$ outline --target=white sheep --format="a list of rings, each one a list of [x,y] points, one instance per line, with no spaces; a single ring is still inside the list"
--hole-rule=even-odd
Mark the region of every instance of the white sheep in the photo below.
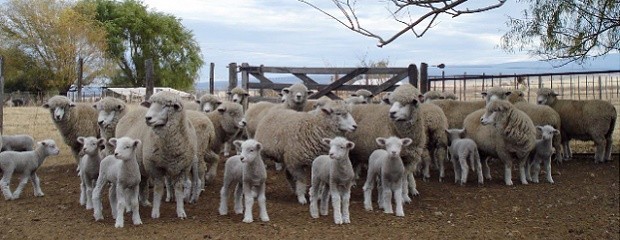
[[[475,142],[472,139],[464,138],[465,134],[465,129],[447,129],[445,130],[448,135],[450,145],[449,149],[451,162],[453,163],[453,168],[455,176],[455,183],[462,185],[466,184],[468,176],[469,169],[471,166],[472,171],[478,173],[478,184],[483,184],[484,180],[481,162],[477,146]],[[470,164],[468,165],[468,159]]]
[[[80,205],[86,205],[86,209],[92,209],[92,194],[99,172],[99,166],[102,159],[100,152],[106,145],[107,141],[103,138],[97,138],[92,136],[90,137],[78,137],[78,141],[83,145],[83,151],[84,155],[81,159],[79,164],[81,183]]]
[[[537,103],[540,105],[547,105],[557,111],[561,119],[561,138],[565,159],[573,157],[569,144],[570,139],[576,139],[586,141],[593,140],[596,148],[594,159],[596,163],[599,163],[612,160],[611,156],[613,143],[612,139],[616,121],[618,116],[617,111],[611,103],[600,100],[568,100],[558,99],[559,94],[548,88],[540,88],[537,93]]]
[[[98,221],[103,219],[102,211],[101,194],[102,188],[108,183],[112,184],[109,190],[109,199],[113,218],[116,219],[115,224],[115,228],[122,228],[124,224],[124,216],[125,210],[132,212],[132,221],[134,225],[141,225],[142,223],[139,212],[139,202],[138,198],[139,192],[139,183],[142,181],[136,155],[139,151],[140,140],[136,140],[126,137],[120,138],[111,138],[109,141],[115,148],[114,154],[108,156],[101,161],[99,170],[99,174],[93,194],[94,219]],[[147,179],[142,180],[147,182]]]
[[[426,181],[430,178],[430,168],[431,164],[435,164],[439,171],[439,181],[442,182],[445,175],[444,161],[446,161],[448,141],[447,135],[444,130],[448,127],[448,121],[446,116],[441,108],[434,104],[428,103],[423,103],[419,105],[420,112],[423,117],[426,130],[426,138],[427,136],[426,147],[423,153],[423,161],[424,165],[423,172],[423,180]]]
[[[373,93],[368,90],[364,89],[360,89],[355,92],[350,94],[348,98],[344,100],[346,103],[353,104],[368,104],[372,103]]]
[[[475,111],[484,108],[489,101],[497,99],[505,99],[512,93],[500,87],[493,87],[481,93],[481,95],[485,101],[464,101],[442,100],[435,100],[431,102],[440,107],[443,111],[447,118],[448,122],[448,128],[453,129],[457,128],[458,129],[463,128],[464,119],[470,114]]]
[[[222,103],[221,98],[220,100],[217,96],[210,94],[206,94],[202,96],[201,96],[199,100],[195,101],[201,106],[196,110],[201,111],[202,111],[206,113],[213,111]]]
[[[25,134],[20,134],[18,135],[2,135],[2,140],[1,151],[29,151],[33,150],[34,143],[35,143],[34,139],[30,136]]]
[[[309,112],[299,112],[288,109],[274,109],[259,123],[255,139],[264,145],[263,156],[284,162],[286,169],[286,175],[290,185],[297,195],[299,203],[306,204],[307,200],[305,196],[307,189],[308,169],[311,165],[312,160],[329,149],[321,142],[323,138],[332,138],[357,129],[356,122],[350,114],[351,110],[350,106],[340,99],[328,103],[317,110]]]
[[[44,195],[40,186],[40,181],[36,173],[37,170],[48,156],[54,156],[59,154],[59,150],[54,141],[50,139],[48,139],[37,143],[35,150],[20,152],[10,151],[0,152],[0,169],[3,175],[0,181],[0,187],[4,196],[5,200],[13,200],[18,199],[28,180],[31,178],[34,190],[34,196],[39,197]],[[21,173],[19,184],[15,191],[11,194],[10,185],[11,176],[15,173]]]
[[[97,123],[99,127],[100,132],[100,136],[105,139],[109,139],[115,137],[115,131],[119,120],[129,111],[126,106],[125,102],[117,98],[111,97],[105,97],[93,104],[93,108],[98,111],[98,116]]]
[[[242,88],[238,87],[236,87],[231,90],[227,92],[230,101],[244,105],[249,94],[247,91]]]
[[[226,215],[228,211],[227,200],[229,193],[229,187],[235,186],[235,197],[234,199],[235,213],[240,214],[245,210],[243,222],[249,223],[253,222],[252,207],[256,196],[259,208],[259,216],[262,221],[270,221],[266,209],[266,198],[265,194],[267,173],[261,155],[262,145],[258,142],[251,139],[244,141],[237,140],[233,142],[237,148],[241,149],[240,154],[232,157],[227,160],[225,165],[223,185],[220,192],[220,204],[219,211],[220,215]],[[241,203],[244,198],[245,208]]]
[[[377,184],[379,207],[383,209],[385,213],[394,213],[391,199],[393,194],[396,207],[396,216],[404,216],[403,203],[403,189],[406,189],[407,175],[403,161],[400,154],[402,149],[414,142],[409,138],[392,137],[386,138],[376,138],[376,142],[379,146],[384,148],[373,151],[369,158],[368,169],[366,181],[363,187],[364,195],[364,206],[366,210],[373,211],[372,202],[372,190]]]
[[[442,98],[440,99],[453,100],[458,100],[458,98],[454,93],[450,92],[442,92]]]
[[[310,204],[309,203],[311,217],[316,218],[320,217],[317,203],[319,199],[321,202],[321,215],[328,215],[328,206],[329,200],[328,193],[331,197],[333,210],[334,224],[351,223],[349,211],[351,188],[355,181],[355,174],[349,156],[349,151],[355,147],[355,144],[342,137],[336,137],[332,139],[323,137],[322,142],[330,147],[327,155],[321,155],[316,157],[312,163],[311,171]]]
[[[244,116],[243,106],[238,103],[228,101],[224,101],[218,106],[216,110],[206,114],[212,123],[215,131],[215,138],[211,145],[211,150],[216,153],[220,153],[223,149],[227,157],[226,150],[225,144],[229,142],[232,143],[238,132],[242,129],[239,123],[240,123]],[[206,176],[206,181],[209,181],[215,177],[217,169],[218,161],[213,162],[208,162],[207,165],[208,172]]]
[[[444,99],[441,92],[436,91],[432,90],[430,91],[428,91],[423,94],[424,97],[423,98],[424,102],[431,102],[431,101]]]
[[[551,157],[554,152],[552,144],[554,136],[561,133],[550,125],[545,125],[543,126],[535,126],[540,130],[542,134],[542,138],[536,140],[535,147],[530,154],[530,157],[527,164],[527,173],[528,180],[538,184],[539,180],[539,176],[541,167],[540,164],[544,162],[546,174],[546,180],[550,183],[554,183],[551,174]]]
[[[79,165],[81,145],[77,140],[77,136],[100,136],[97,121],[98,115],[97,111],[88,104],[84,103],[74,103],[67,98],[68,97],[58,95],[51,98],[45,103],[44,102],[43,107],[49,109],[53,121],[60,133],[64,141],[71,149],[76,163]]]

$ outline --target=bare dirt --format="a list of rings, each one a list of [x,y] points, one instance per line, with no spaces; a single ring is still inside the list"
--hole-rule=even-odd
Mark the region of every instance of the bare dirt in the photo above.
[[[405,217],[398,217],[377,211],[369,212],[363,209],[362,181],[352,190],[351,225],[334,225],[332,215],[311,219],[307,205],[298,204],[294,195],[289,189],[282,172],[268,170],[267,206],[271,222],[259,222],[255,208],[255,223],[241,223],[242,216],[233,214],[221,217],[217,211],[222,172],[220,168],[217,181],[207,187],[197,204],[185,205],[189,218],[183,220],[176,218],[174,203],[163,203],[161,219],[150,219],[150,208],[142,206],[140,210],[144,225],[132,226],[129,215],[125,217],[125,228],[116,230],[106,198],[104,201],[104,221],[95,222],[91,211],[79,205],[79,180],[75,172],[75,164],[44,165],[39,171],[45,196],[37,198],[32,195],[32,187],[29,183],[21,198],[14,201],[0,200],[0,239],[78,239],[109,238],[134,239],[140,238],[191,239],[228,239],[251,238],[306,239],[310,238],[351,239],[469,239],[477,238],[492,239],[620,239],[619,161],[616,154],[612,163],[594,164],[591,156],[583,156],[559,166],[554,164],[553,176],[556,184],[543,183],[526,185],[504,186],[501,167],[497,164],[492,165],[493,180],[480,187],[472,182],[465,186],[458,186],[452,183],[453,175],[449,170],[447,181],[440,183],[436,177],[427,182],[417,181],[421,195],[405,206]],[[11,185],[14,190],[17,181],[14,177]]]

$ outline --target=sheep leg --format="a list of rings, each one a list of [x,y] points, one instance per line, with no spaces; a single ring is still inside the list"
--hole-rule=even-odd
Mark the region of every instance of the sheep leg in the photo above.
[[[612,152],[613,141],[611,133],[608,137],[606,137],[605,153],[605,157],[604,160],[607,161],[612,161],[612,160],[611,156]]]
[[[429,155],[428,150],[425,149],[422,155],[423,160],[424,164],[423,173],[423,181],[426,182],[430,177],[430,167],[432,159],[431,159]]]
[[[193,161],[192,164],[191,172],[192,174],[192,178],[190,186],[191,188],[191,192],[189,196],[189,203],[192,204],[197,202],[200,196],[200,195],[202,188],[202,181],[201,177],[199,165],[199,160],[196,156]]]
[[[467,156],[465,155],[459,157],[460,166],[462,173],[460,174],[461,176],[460,181],[460,185],[462,185],[466,184],[468,176],[469,171],[469,167],[467,163]]]
[[[531,163],[527,165],[530,166],[531,170],[528,175],[531,175],[531,178],[527,180],[529,180],[535,183],[539,183],[539,176],[541,168],[540,164],[540,159],[537,157],[535,157],[535,159],[531,161]]]
[[[160,210],[161,201],[164,189],[163,190],[164,186],[163,176],[159,176],[157,177],[153,176],[152,180],[153,184],[153,201],[152,203],[153,205],[151,213],[151,218],[155,219],[160,217],[160,213],[159,208]],[[181,201],[182,203],[182,198]]]
[[[87,199],[86,187],[84,181],[84,179],[82,179],[80,185],[80,198],[79,202],[81,206],[87,205],[86,204],[87,202],[86,197]]]
[[[21,176],[20,177],[20,181],[18,186],[14,192],[13,191],[13,195],[12,200],[18,199],[20,195],[27,183],[29,178],[30,178],[30,175],[31,174],[23,172],[25,173]]]
[[[318,204],[319,194],[319,180],[313,177],[311,180],[311,186],[309,190],[309,195],[310,199],[309,208],[310,214],[312,218],[318,218],[319,216]]]
[[[512,160],[505,160],[504,167],[505,172],[504,173],[504,179],[505,183],[507,186],[511,186],[513,185],[512,178]]]
[[[305,195],[307,191],[307,185],[306,181],[307,177],[303,168],[304,167],[293,167],[290,172],[295,183],[295,192],[297,196],[299,204],[305,205],[307,202],[306,196]]]
[[[392,191],[390,186],[383,186],[382,199],[383,197],[383,205],[384,213],[392,214],[393,213],[393,209],[391,200],[392,196]],[[387,185],[383,179],[382,182],[384,182],[384,185]]]
[[[562,144],[564,146],[562,146],[564,153],[564,161],[567,161],[571,159],[572,157],[572,152],[570,147],[569,140],[563,137],[562,140],[563,141]]]
[[[408,182],[406,177],[403,177],[402,184],[402,190],[403,200],[405,203],[409,203],[413,200],[409,197],[409,192],[407,186],[408,186]]]
[[[395,212],[396,210],[396,216],[403,217],[405,216],[403,208],[402,188],[402,184],[402,180],[392,187],[396,207]]]
[[[564,151],[561,143],[561,138],[560,134],[556,134],[553,138],[552,140],[552,144],[555,149],[555,159],[558,164],[561,164],[563,160]]]
[[[415,179],[413,175],[414,174],[410,172],[407,177],[408,179],[408,183],[410,191],[413,196],[419,196],[419,192],[418,192],[416,183]]]
[[[374,174],[368,172],[366,181],[363,187],[364,197],[364,206],[365,210],[370,211],[374,210],[373,209],[372,204],[372,191],[374,187],[375,183],[375,179]]]
[[[341,224],[343,223],[341,207],[341,201],[342,201],[340,192],[338,189],[338,187],[330,184],[330,190],[329,190],[331,194],[333,213],[334,221],[335,224]]]
[[[45,196],[41,189],[40,184],[40,180],[37,174],[35,173],[34,173],[31,175],[31,179],[34,191],[34,196],[39,197]],[[92,193],[89,195],[87,196],[92,197]],[[91,200],[91,209],[92,207],[92,198]],[[91,186],[91,193],[92,191],[92,184]]]
[[[435,159],[436,159],[438,163],[439,173],[440,171],[439,181],[442,182],[444,177],[445,177],[445,168],[444,164],[446,159],[445,160],[446,154],[446,147],[444,146],[439,146],[435,151]]]
[[[484,180],[482,166],[480,158],[477,151],[473,153],[474,155],[474,159],[475,163],[474,163],[477,170],[478,180],[478,184],[481,185],[484,183]]]
[[[236,214],[242,214],[243,212],[243,197],[242,184],[243,183],[239,182],[235,184],[234,197],[234,210]]]
[[[486,157],[488,158],[485,158],[483,169],[484,176],[487,180],[491,180],[492,178],[490,173],[490,169],[489,165],[490,157]]]
[[[3,171],[4,171],[2,179],[0,181],[0,186],[2,189],[2,190],[5,200],[10,200],[13,198],[12,193],[10,189],[10,181],[13,173],[13,169],[11,168],[3,169]]]
[[[177,217],[183,219],[187,218],[187,215],[184,210],[184,198],[185,200],[184,192],[184,186],[182,176],[186,176],[186,173],[181,173],[181,176],[177,176],[173,178],[175,192],[176,202],[176,207]]]
[[[455,178],[454,183],[457,184],[461,178],[461,166],[458,161],[458,156],[452,154],[451,161],[453,165],[453,169]]]
[[[547,182],[552,183],[554,183],[553,178],[552,180],[551,167],[551,160],[550,158],[546,158],[544,164],[545,164],[546,178]]]
[[[242,221],[246,223],[250,223],[253,222],[252,210],[254,202],[254,195],[251,184],[243,184],[243,193],[244,197],[245,207],[244,217]]]
[[[261,221],[266,222],[270,220],[267,212],[266,205],[266,198],[265,194],[266,190],[266,185],[267,184],[263,183],[258,187],[258,192],[257,199],[259,210],[259,216],[261,220]]]
[[[116,188],[119,187],[114,183],[110,185],[109,190],[109,201],[111,209],[111,211],[113,219],[116,219],[117,217],[118,212],[117,211],[117,192]],[[122,211],[121,214],[123,213]]]
[[[324,216],[328,215],[328,210],[330,199],[329,195],[329,191],[325,188],[327,188],[327,185],[326,184],[322,184],[321,186],[320,184],[320,188],[319,192],[321,196],[320,199],[320,213],[323,217]]]
[[[595,163],[601,163],[605,162],[605,154],[606,142],[603,137],[599,137],[601,138],[594,138],[595,147],[595,149],[596,147],[594,159],[595,157]]]
[[[126,202],[129,201],[132,213],[132,219],[133,225],[141,225],[142,223],[141,218],[139,212],[139,200],[138,198],[139,190],[138,186],[135,186],[130,189],[128,189],[127,194],[125,200]]]
[[[116,189],[117,200],[116,207],[117,217],[116,215],[115,227],[118,228],[122,228],[124,225],[124,221],[125,203],[125,199],[126,193],[124,192],[126,187],[118,185]]]
[[[528,159],[526,163],[526,177],[528,181],[532,181],[533,175],[534,175],[533,170],[535,167],[533,169],[534,160]]]
[[[140,205],[144,206],[145,207],[153,205],[149,202],[148,198],[149,194],[149,177],[144,175],[140,175],[142,180],[139,184],[139,197]]]
[[[173,191],[173,186],[171,182],[168,177],[164,177],[164,182],[166,190],[166,195],[165,202],[170,202],[172,199],[174,194]]]
[[[520,177],[521,183],[525,185],[528,184],[527,178],[526,175],[526,171],[525,167],[527,160],[528,159],[521,159],[521,161],[519,161],[519,167]]]
[[[93,190],[93,194],[92,198],[93,204],[94,213],[93,215],[95,219],[95,221],[101,220],[103,219],[102,212],[101,193],[104,183],[104,178],[106,177],[101,174],[100,174],[97,180],[97,182],[94,189]]]
[[[346,187],[340,192],[343,192],[342,201],[342,217],[343,223],[347,223],[345,224],[351,223],[350,216],[349,208],[350,206],[350,196],[351,192],[350,190],[350,186]],[[401,194],[401,200],[402,198],[402,191]]]
[[[215,178],[217,174],[217,169],[219,161],[219,156],[211,150],[206,157],[207,159],[207,171],[205,175],[205,180],[207,183],[211,183]]]
[[[228,177],[227,174],[224,174],[224,181],[220,191],[220,199],[219,214],[222,215],[227,215],[228,208],[227,203],[228,200],[227,199],[229,194],[228,192],[230,185],[231,180],[226,177]]]

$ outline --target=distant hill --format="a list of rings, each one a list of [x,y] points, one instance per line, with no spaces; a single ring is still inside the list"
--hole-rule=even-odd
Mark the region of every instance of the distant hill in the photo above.
[[[620,53],[615,53],[605,55],[607,56],[592,59],[581,65],[574,62],[561,66],[561,61],[530,61],[477,65],[448,65],[443,69],[445,76],[469,74],[478,75],[485,73],[487,75],[503,74],[503,75],[535,73],[551,73],[581,71],[592,71],[615,70],[620,70]],[[278,74],[277,77],[271,78],[274,82],[291,84],[301,82],[297,77],[285,74]],[[315,75],[310,77],[322,84],[326,84],[332,81],[331,76],[325,75]],[[214,84],[216,90],[226,90],[228,86],[228,81],[216,81]],[[435,67],[429,67],[429,76],[441,76],[442,70]],[[198,82],[195,89],[202,90],[208,90],[209,86],[209,82]],[[250,81],[257,81],[255,78]]]

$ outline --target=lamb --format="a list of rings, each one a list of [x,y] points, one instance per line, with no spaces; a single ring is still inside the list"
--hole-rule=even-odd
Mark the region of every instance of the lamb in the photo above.
[[[535,125],[549,125],[556,129],[561,129],[561,120],[560,116],[554,109],[550,107],[545,105],[541,105],[531,104],[527,102],[524,97],[524,93],[519,90],[512,90],[511,94],[508,96],[508,100],[518,109],[526,113],[532,120]],[[555,155],[556,162],[561,163],[563,160],[563,155],[561,141],[561,134],[553,134],[553,146],[556,150]]]
[[[264,163],[261,157],[261,151],[262,147],[261,143],[251,139],[244,141],[237,140],[233,142],[237,148],[241,149],[240,154],[232,157],[227,160],[225,166],[223,185],[220,192],[220,204],[219,211],[220,215],[226,215],[228,210],[227,203],[227,198],[229,194],[229,186],[235,186],[235,197],[234,199],[235,213],[240,214],[245,210],[243,222],[248,223],[253,222],[252,207],[256,196],[259,208],[259,214],[261,221],[267,222],[269,219],[266,208],[266,199],[265,194],[267,174]],[[245,208],[241,205],[242,198],[244,198]]]
[[[403,84],[396,89],[390,96],[389,102],[394,105],[377,104],[357,105],[353,106],[352,111],[353,118],[357,121],[359,127],[355,132],[346,134],[346,136],[349,140],[354,142],[357,147],[350,152],[354,167],[359,170],[361,164],[360,159],[368,159],[373,150],[377,148],[375,139],[379,137],[394,136],[405,138],[411,138],[414,142],[402,150],[402,157],[405,167],[408,179],[408,187],[403,188],[404,202],[410,202],[409,191],[414,196],[419,195],[413,174],[417,169],[417,165],[421,163],[423,154],[424,154],[427,140],[425,123],[421,109],[421,100],[422,95],[417,88],[410,84]]]
[[[243,107],[241,104],[233,102],[225,101],[218,106],[216,110],[209,113],[207,113],[207,117],[212,121],[215,132],[215,136],[214,140],[211,144],[211,150],[216,153],[218,153],[223,150],[224,144],[231,141],[241,129],[240,123],[244,116]],[[210,181],[215,176],[217,168],[217,161],[213,162],[209,162],[207,165],[208,172],[206,176],[206,181]]]
[[[59,149],[53,139],[48,139],[37,143],[37,145],[34,150],[21,152],[9,151],[0,152],[0,169],[3,174],[0,184],[5,200],[14,200],[18,199],[28,180],[31,178],[34,190],[34,196],[39,197],[44,196],[40,186],[40,181],[36,173],[37,170],[48,156],[54,156],[59,154]],[[19,185],[13,193],[11,193],[10,186],[10,181],[13,173],[21,173]]]
[[[238,103],[242,105],[244,105],[249,94],[247,91],[242,88],[238,87],[236,87],[231,90],[227,92],[227,94],[232,102]]]
[[[321,142],[323,138],[332,138],[347,132],[353,131],[357,128],[357,124],[351,115],[351,109],[349,105],[340,100],[334,100],[314,111],[308,112],[299,112],[288,109],[277,109],[271,110],[269,114],[263,118],[259,124],[255,139],[264,145],[263,156],[284,162],[286,169],[286,175],[290,185],[297,195],[299,204],[306,204],[307,200],[305,196],[306,192],[308,175],[307,171],[310,166],[313,159],[322,153],[327,152],[326,146]]]
[[[318,200],[321,199],[321,215],[328,215],[328,206],[329,200],[328,193],[331,193],[334,222],[336,224],[351,223],[349,211],[351,188],[355,180],[355,174],[349,156],[349,151],[355,147],[355,144],[342,137],[336,137],[332,139],[328,138],[321,139],[323,143],[330,146],[328,155],[321,155],[315,158],[312,164],[311,173],[310,204],[310,213],[313,218],[319,218],[319,211],[317,205]]]
[[[547,105],[557,111],[561,119],[561,129],[560,127],[561,138],[565,159],[573,157],[569,144],[569,140],[576,139],[586,141],[593,140],[596,147],[595,157],[595,163],[600,163],[612,160],[611,156],[613,143],[612,138],[618,114],[614,106],[608,102],[600,100],[568,100],[558,99],[559,94],[548,88],[540,88],[537,93],[537,103],[540,105]]]
[[[530,154],[530,158],[527,164],[527,174],[528,180],[537,183],[539,182],[540,164],[544,161],[546,174],[546,178],[549,183],[554,183],[551,174],[551,157],[555,149],[552,147],[552,143],[554,135],[560,135],[559,131],[549,125],[545,125],[543,126],[536,126],[542,133],[542,138],[536,140],[534,150]]]
[[[2,135],[2,140],[1,151],[32,151],[35,142],[33,138],[30,136],[25,134],[21,134],[19,135]]]
[[[482,155],[498,158],[503,161],[505,166],[504,181],[509,186],[513,185],[511,170],[513,162],[517,162],[519,165],[521,184],[527,184],[525,168],[527,157],[535,145],[536,130],[530,118],[520,110],[516,109],[510,102],[503,100],[493,100],[488,104],[484,110],[479,110],[469,115],[465,120],[464,124],[467,137],[473,139],[476,143]],[[488,166],[485,166],[485,173],[487,177],[490,177],[488,173]]]
[[[92,198],[92,194],[99,172],[99,168],[102,157],[100,154],[100,150],[106,146],[106,140],[103,138],[97,138],[92,136],[90,137],[78,137],[78,141],[83,145],[83,155],[80,161],[80,172],[81,184],[80,205],[86,205],[86,209],[93,209]]]
[[[202,112],[208,113],[215,110],[222,102],[219,98],[211,94],[205,94],[196,102],[201,106],[196,110],[200,111],[204,111]]]
[[[139,168],[138,160],[136,156],[139,151],[139,146],[143,143],[139,140],[126,137],[120,138],[111,138],[109,141],[115,148],[114,154],[108,156],[101,161],[99,170],[99,174],[93,194],[94,216],[96,221],[103,220],[101,197],[101,191],[105,184],[110,183],[109,196],[110,205],[113,218],[116,219],[115,224],[116,229],[124,227],[124,214],[126,209],[132,212],[132,221],[134,225],[141,225],[142,223],[139,213],[139,205],[138,201],[139,187],[139,183],[142,181]],[[147,182],[147,179],[142,180]]]
[[[391,197],[393,193],[396,206],[396,215],[401,217],[405,216],[403,208],[403,189],[406,184],[406,172],[404,164],[400,154],[402,149],[414,141],[410,138],[400,138],[392,136],[388,138],[376,138],[376,144],[386,149],[376,149],[369,157],[368,169],[366,181],[363,188],[364,194],[364,206],[366,210],[373,211],[372,202],[372,190],[377,183],[379,207],[384,209],[384,213],[394,214]]]
[[[465,134],[465,129],[446,129],[450,144],[449,150],[451,157],[451,161],[453,164],[453,168],[455,176],[455,183],[462,185],[466,184],[469,170],[468,161],[469,160],[472,171],[478,173],[478,184],[482,186],[484,180],[480,158],[476,144],[472,139],[464,138]]]
[[[372,103],[373,93],[365,89],[360,89],[355,92],[351,94],[350,94],[349,98],[345,99],[345,103],[346,102],[350,104],[368,104]]]
[[[81,145],[77,140],[77,136],[93,136],[100,137],[99,128],[97,124],[98,112],[87,103],[72,103],[67,97],[58,95],[51,98],[45,103],[43,105],[44,108],[49,109],[53,121],[62,136],[64,141],[71,149],[76,163],[79,165]]]

